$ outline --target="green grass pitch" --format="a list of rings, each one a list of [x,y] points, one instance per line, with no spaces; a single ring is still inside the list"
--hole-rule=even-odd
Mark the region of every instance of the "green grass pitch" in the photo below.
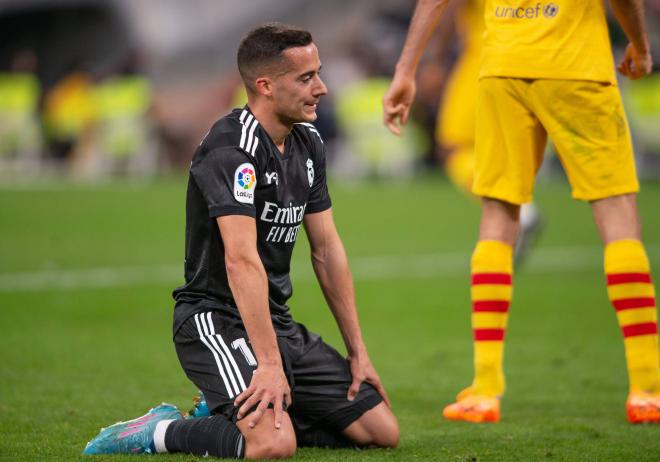
[[[622,344],[613,309],[608,305],[602,271],[602,254],[588,206],[571,200],[565,183],[540,183],[536,194],[547,224],[534,253],[516,275],[505,358],[508,382],[500,425],[474,425],[442,421],[441,409],[472,378],[468,262],[477,232],[478,206],[438,177],[408,183],[370,182],[332,186],[336,221],[348,251],[356,281],[357,298],[367,346],[389,392],[403,435],[399,449],[364,451],[300,449],[295,457],[300,460],[494,461],[499,460],[660,461],[660,426],[630,426],[625,419],[626,377]],[[79,455],[86,442],[107,424],[141,415],[151,406],[165,400],[188,410],[195,389],[180,370],[171,341],[171,290],[182,281],[185,178],[173,178],[146,184],[115,182],[92,186],[68,184],[0,189],[0,461],[91,460]],[[306,241],[302,234],[293,259],[294,295],[290,303],[295,317],[338,347],[341,340],[313,276]],[[640,201],[645,237],[657,280],[660,276],[660,183],[646,183]],[[191,456],[169,455],[158,460],[195,460]],[[99,457],[94,460],[136,460],[132,457]]]

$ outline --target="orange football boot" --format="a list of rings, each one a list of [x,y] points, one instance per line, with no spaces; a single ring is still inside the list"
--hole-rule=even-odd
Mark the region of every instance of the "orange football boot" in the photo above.
[[[626,408],[628,420],[633,424],[642,423],[660,423],[660,393],[650,394],[652,393],[638,392],[633,392],[629,394],[626,404]]]
[[[500,399],[495,397],[484,396],[472,394],[470,387],[460,392],[457,397],[457,401],[445,407],[443,411],[443,415],[446,419],[453,420],[460,420],[475,423],[482,423],[489,422],[494,423],[500,421]]]

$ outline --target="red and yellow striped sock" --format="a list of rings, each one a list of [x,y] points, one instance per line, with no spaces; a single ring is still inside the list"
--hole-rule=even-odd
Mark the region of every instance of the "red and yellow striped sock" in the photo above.
[[[605,247],[604,267],[607,278],[608,296],[616,311],[619,324],[623,335],[629,378],[630,391],[635,392],[645,392],[660,393],[660,367],[658,343],[657,313],[654,288],[651,279],[649,262],[643,244],[636,240],[621,240],[612,242]]]
[[[475,376],[470,390],[472,394],[495,397],[503,395],[505,384],[503,369],[503,354],[504,340],[512,291],[512,258],[513,250],[510,245],[497,241],[483,240],[478,242],[471,260],[472,283],[471,287],[472,307],[472,324],[474,340],[474,360]]]

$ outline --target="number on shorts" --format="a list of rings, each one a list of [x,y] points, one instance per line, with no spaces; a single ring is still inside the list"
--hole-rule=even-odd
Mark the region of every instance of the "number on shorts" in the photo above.
[[[239,338],[231,343],[231,345],[234,350],[239,349],[244,356],[248,365],[253,366],[257,366],[257,362],[254,356],[251,351],[247,345],[245,338]]]

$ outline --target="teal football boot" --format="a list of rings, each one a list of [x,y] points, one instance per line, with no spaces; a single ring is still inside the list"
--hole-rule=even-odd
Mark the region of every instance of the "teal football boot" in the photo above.
[[[157,423],[163,420],[175,420],[184,418],[179,410],[173,405],[164,403],[152,409],[146,414],[135,419],[123,422],[119,422],[106,428],[101,429],[99,435],[89,442],[83,451],[84,455],[103,454],[140,454],[144,453],[151,454],[156,452],[153,440],[154,433]]]
[[[200,390],[198,396],[194,397],[193,400],[194,407],[187,413],[186,419],[193,419],[207,417],[211,415],[204,395]]]

